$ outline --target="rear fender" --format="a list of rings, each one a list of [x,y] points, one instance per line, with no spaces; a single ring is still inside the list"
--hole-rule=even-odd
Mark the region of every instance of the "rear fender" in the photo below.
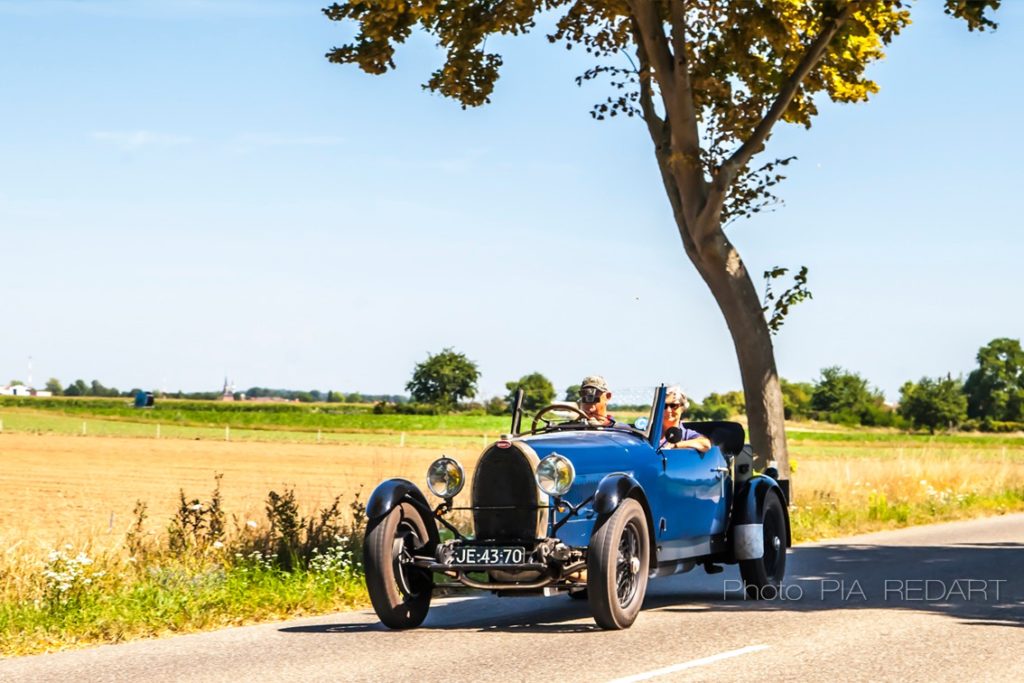
[[[599,483],[594,497],[593,508],[599,515],[598,520],[594,527],[595,532],[621,504],[624,500],[631,498],[637,500],[643,509],[647,524],[651,549],[649,565],[653,568],[657,566],[656,548],[657,544],[657,538],[650,506],[645,493],[639,483],[630,475],[623,473],[612,473],[605,476]]]
[[[792,547],[791,528],[785,496],[779,484],[773,478],[763,475],[757,475],[746,481],[735,497],[730,532],[733,543],[733,549],[738,560],[757,559],[763,555],[762,519],[765,502],[768,496],[777,496],[782,506],[786,524],[786,547]]]

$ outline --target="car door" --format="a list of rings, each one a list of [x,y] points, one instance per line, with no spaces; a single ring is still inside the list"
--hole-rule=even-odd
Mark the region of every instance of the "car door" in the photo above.
[[[654,520],[662,549],[658,559],[669,560],[707,554],[711,551],[710,536],[724,533],[731,490],[727,462],[717,446],[703,454],[694,449],[664,449],[658,452],[662,459],[662,474],[659,480],[660,518]]]

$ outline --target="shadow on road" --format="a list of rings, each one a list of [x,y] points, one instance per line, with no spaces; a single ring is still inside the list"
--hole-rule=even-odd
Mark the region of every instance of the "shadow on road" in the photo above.
[[[895,609],[937,613],[977,626],[1024,627],[1024,543],[1003,542],[999,543],[928,546],[829,545],[791,549],[788,559],[787,578],[778,594],[759,600],[745,598],[736,567],[727,567],[725,573],[709,576],[699,569],[686,574],[650,581],[644,611],[658,610],[681,613],[766,611],[809,612],[845,609]],[[590,618],[588,603],[570,600],[565,596],[546,598],[487,598],[436,603],[421,629],[463,629],[509,633],[580,633],[600,630],[592,623],[574,623]],[[365,623],[365,617],[353,618],[354,622],[282,628],[283,633],[334,633],[387,631],[379,622]]]
[[[1024,627],[1024,543],[998,543],[994,544],[959,544],[944,546],[917,546],[831,545],[792,549],[788,559],[787,579],[779,592],[760,600],[746,599],[736,572],[700,579],[698,588],[685,588],[679,593],[662,589],[654,582],[644,608],[683,612],[699,610],[759,611],[770,610],[809,612],[842,609],[896,609],[939,613],[971,624]]]

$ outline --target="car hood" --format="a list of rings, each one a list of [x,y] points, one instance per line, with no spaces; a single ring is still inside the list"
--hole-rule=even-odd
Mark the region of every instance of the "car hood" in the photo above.
[[[632,468],[634,459],[640,451],[651,452],[650,444],[641,436],[625,430],[613,429],[604,430],[567,431],[527,436],[519,439],[531,447],[541,459],[553,453],[557,453],[568,458],[573,464],[580,484],[597,477],[591,484],[595,486],[600,477],[610,472],[618,471],[629,472]]]

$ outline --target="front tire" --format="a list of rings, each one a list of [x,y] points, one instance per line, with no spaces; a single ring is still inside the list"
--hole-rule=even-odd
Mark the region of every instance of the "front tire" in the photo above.
[[[635,620],[643,603],[649,575],[650,541],[643,507],[634,499],[626,499],[592,536],[587,555],[588,579],[587,593],[592,614],[597,624],[603,629],[612,630],[628,628]]]
[[[748,598],[755,599],[774,599],[778,596],[785,573],[786,557],[786,521],[785,512],[778,495],[770,493],[765,500],[762,515],[764,552],[761,558],[739,562],[741,575]]]
[[[430,536],[421,513],[409,503],[402,503],[394,508],[369,529],[364,540],[364,568],[369,597],[376,613],[384,625],[393,629],[415,628],[423,622],[429,609],[433,587],[433,578],[430,572],[407,563],[402,560],[429,543]]]

